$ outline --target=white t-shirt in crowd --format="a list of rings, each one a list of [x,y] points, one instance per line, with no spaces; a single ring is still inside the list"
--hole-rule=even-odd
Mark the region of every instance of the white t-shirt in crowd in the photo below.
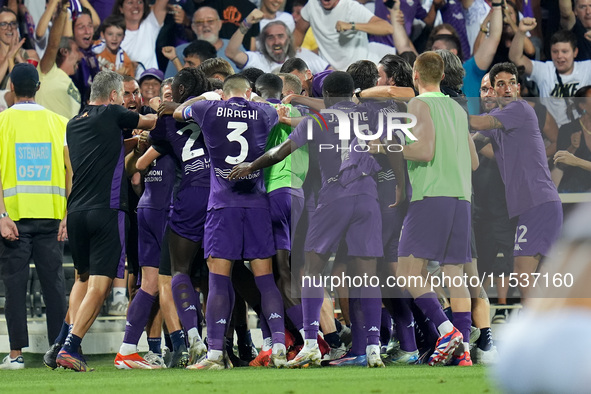
[[[542,102],[554,117],[559,127],[564,124],[570,121],[567,114],[567,104],[563,97],[573,97],[577,90],[583,87],[591,84],[591,59],[584,61],[575,61],[572,73],[568,75],[560,75],[563,87],[561,88],[558,79],[555,66],[552,61],[541,62],[539,61],[532,61],[533,67],[529,78],[538,84],[539,94]]]
[[[308,1],[301,11],[302,18],[309,22],[319,47],[319,54],[334,68],[338,70],[345,70],[350,64],[360,60],[369,60],[377,62],[387,53],[395,53],[394,48],[378,43],[369,43],[367,33],[359,31],[348,31],[340,33],[335,28],[337,21],[361,23],[368,23],[374,15],[361,4],[353,0],[340,0],[336,6],[330,11],[325,10],[318,1]]]
[[[261,32],[263,28],[269,23],[273,21],[281,21],[285,23],[290,31],[291,32],[293,32],[295,28],[295,22],[292,15],[290,13],[277,11],[279,12],[276,13],[276,18],[272,19],[262,19],[259,24]]]
[[[248,51],[244,53],[248,56],[248,60],[242,69],[254,67],[258,68],[267,73],[269,73],[279,69],[282,65],[282,63],[278,63],[266,57],[261,53],[257,52]],[[304,49],[300,49],[295,55],[295,57],[300,58],[305,61],[312,73],[315,74],[325,70],[329,67],[329,63],[311,51]]]
[[[475,0],[472,4],[468,9],[463,9],[464,16],[466,28],[466,31],[471,53],[473,54],[474,43],[480,31],[481,25],[490,11],[491,7],[483,0]]]
[[[156,40],[162,25],[158,23],[157,17],[151,11],[147,18],[140,23],[139,29],[132,31],[127,29],[123,40],[121,46],[132,61],[141,63],[136,70],[136,80],[146,70],[152,68],[158,68],[156,53]]]

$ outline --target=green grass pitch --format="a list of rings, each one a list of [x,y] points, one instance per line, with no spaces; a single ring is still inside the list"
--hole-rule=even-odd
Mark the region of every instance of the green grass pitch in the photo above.
[[[0,371],[0,393],[7,393],[100,393],[140,393],[230,393],[234,394],[251,393],[324,393],[328,394],[341,393],[488,393],[497,391],[488,379],[486,368],[479,366],[465,367],[391,366],[384,369],[372,369],[352,367],[328,368],[314,368],[298,370],[274,370],[263,368],[236,368],[232,370],[218,371],[160,370],[154,371],[132,370],[116,370],[113,365],[114,355],[102,355],[88,356],[88,364],[96,371],[89,373],[79,373],[59,369],[52,371],[42,365],[42,355],[24,354],[27,369],[18,371]]]

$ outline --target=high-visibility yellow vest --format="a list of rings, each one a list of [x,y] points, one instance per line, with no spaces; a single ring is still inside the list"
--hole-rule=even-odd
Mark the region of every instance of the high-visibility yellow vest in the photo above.
[[[67,119],[36,104],[18,104],[0,113],[0,172],[6,209],[12,219],[16,221],[22,218],[61,219],[65,216],[66,206],[66,182],[64,156],[64,148]]]

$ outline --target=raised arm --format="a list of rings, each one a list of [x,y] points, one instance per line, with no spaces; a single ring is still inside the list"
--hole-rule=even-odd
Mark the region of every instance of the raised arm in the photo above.
[[[433,159],[435,152],[435,130],[433,121],[431,117],[429,106],[418,98],[414,100],[411,100],[408,106],[408,112],[416,117],[417,121],[416,126],[412,128],[412,133],[417,139],[417,141],[405,146],[403,152],[404,158],[411,161],[428,162]]]
[[[50,22],[53,15],[59,4],[59,0],[51,0],[47,3],[46,8],[39,21],[36,27],[36,37],[39,39],[45,35]]]
[[[88,0],[80,0],[81,5],[89,10],[93,23],[94,29],[98,29],[101,23],[100,17],[94,8],[90,3]]]
[[[574,26],[576,22],[576,17],[573,11],[572,4],[572,0],[559,0],[560,19],[560,23],[562,28],[567,30],[571,30]]]
[[[309,22],[305,20],[301,17],[297,23],[296,21],[296,26],[294,31],[293,34],[294,46],[297,48],[301,47],[302,44],[305,36],[310,26]]]
[[[168,0],[156,0],[156,1],[153,6],[152,11],[154,14],[157,20],[159,25],[163,25],[167,12],[167,10]]]
[[[235,180],[247,176],[260,169],[269,167],[284,160],[286,157],[298,148],[295,142],[288,138],[286,141],[271,149],[251,163],[245,162],[238,165],[233,168],[229,176],[229,180]]]
[[[47,48],[40,62],[40,69],[41,73],[45,74],[49,72],[55,63],[61,38],[62,38],[65,26],[68,19],[68,15],[67,2],[62,1],[59,6],[60,7],[58,15],[55,19],[49,35]]]
[[[404,15],[400,9],[399,1],[396,1],[393,8],[390,9],[390,15],[391,23],[393,30],[393,38],[394,46],[398,54],[409,51],[419,55],[407,34],[404,25]]]
[[[352,30],[360,31],[365,32],[372,35],[381,36],[389,35],[393,34],[393,26],[387,21],[383,19],[376,16],[373,16],[368,23],[358,23],[341,21],[337,21],[335,27],[338,32],[342,32]]]
[[[225,51],[226,56],[234,62],[238,68],[242,68],[248,61],[248,55],[240,49],[244,38],[253,24],[258,23],[265,17],[261,10],[255,8],[251,12],[241,23],[239,27],[232,36]]]
[[[524,43],[526,32],[533,30],[537,24],[534,18],[523,18],[520,22],[519,26],[512,41],[509,53],[509,59],[518,66],[524,66],[526,75],[531,75],[533,68],[533,63],[528,57],[524,55]]]
[[[490,26],[488,35],[481,39],[480,44],[477,50],[475,50],[474,56],[474,60],[478,68],[482,70],[487,70],[491,64],[493,60],[499,44],[501,37],[503,25],[503,14],[501,4],[497,5],[493,5],[490,17]]]

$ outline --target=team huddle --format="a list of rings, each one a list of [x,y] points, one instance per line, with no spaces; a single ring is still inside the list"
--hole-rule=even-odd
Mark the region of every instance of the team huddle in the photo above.
[[[217,91],[201,69],[187,68],[162,84],[161,95],[138,113],[122,108],[123,78],[106,70],[94,77],[89,106],[68,123],[66,135],[73,174],[72,190],[68,198],[68,235],[78,276],[62,331],[43,359],[47,366],[89,371],[80,349],[82,340],[98,313],[114,278],[123,275],[127,225],[128,178],[142,174],[144,187],[137,208],[141,285],[129,306],[124,339],[113,364],[120,369],[152,369],[180,367],[191,369],[224,369],[242,365],[297,368],[311,365],[383,367],[390,363],[470,366],[474,361],[489,365],[497,359],[490,329],[490,309],[484,288],[464,283],[448,287],[449,301],[442,289],[432,290],[425,282],[409,280],[439,271],[452,278],[477,274],[471,219],[472,173],[478,166],[478,149],[491,142],[504,180],[509,214],[529,229],[529,241],[515,253],[516,271],[530,276],[559,234],[562,218],[559,196],[550,178],[534,109],[517,98],[516,68],[508,63],[495,65],[486,80],[496,92],[496,108],[480,116],[468,116],[464,107],[440,91],[447,56],[440,51],[422,53],[411,68],[401,57],[387,54],[378,67],[367,61],[354,62],[346,72],[325,72],[305,80],[309,87],[290,74],[298,74],[298,58],[284,64],[285,73],[260,75],[254,82],[241,74],[227,76]],[[370,283],[337,291],[346,324],[334,319],[333,305],[324,287],[313,281],[300,282],[301,276],[320,277],[336,252],[331,274],[345,272],[349,275],[390,275],[409,279],[405,288],[386,293]],[[360,98],[359,92],[376,85],[379,66],[397,63],[399,96],[383,100]],[[416,120],[410,135],[399,131],[374,137],[387,115],[401,113]],[[245,325],[245,302],[258,314],[264,341],[260,353],[254,349]],[[282,96],[286,86],[297,82],[311,97]],[[142,358],[136,346],[146,329],[150,351]],[[522,152],[510,147],[520,145],[536,165],[515,165]],[[168,339],[167,353],[160,344],[163,325]],[[471,349],[470,338],[474,326],[481,331]],[[122,130],[138,130],[135,137],[124,140]],[[233,352],[234,331],[238,337],[239,357]],[[200,303],[199,291],[207,293],[205,309]],[[207,339],[201,338],[203,319],[207,322]],[[452,306],[446,314],[440,300]],[[521,288],[524,297],[528,291],[526,283]],[[318,112],[335,116],[310,116]]]

